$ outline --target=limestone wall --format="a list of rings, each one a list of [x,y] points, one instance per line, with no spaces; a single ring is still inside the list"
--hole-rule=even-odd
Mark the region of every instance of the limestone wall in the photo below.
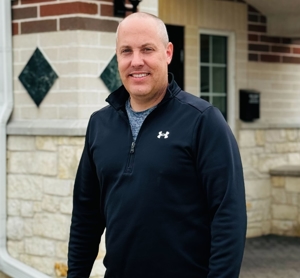
[[[52,277],[65,277],[70,221],[72,209],[72,198],[73,184],[85,137],[9,136],[8,141],[7,163],[8,175],[7,191],[8,197],[7,201],[8,217],[7,223],[8,251],[13,257],[27,264]],[[102,265],[103,249],[99,254],[91,277],[103,277],[104,269]]]
[[[272,202],[271,210],[272,220],[272,227],[271,232],[275,234],[293,236],[300,236],[300,165],[295,166],[285,166],[276,168],[271,170],[271,176],[272,194],[271,198]]]
[[[277,218],[279,214],[281,218],[285,215],[287,221],[291,221],[289,213],[295,210],[295,208],[288,209],[284,206],[277,205],[277,199],[283,200],[286,198],[292,198],[295,206],[297,201],[299,206],[300,199],[296,200],[295,197],[289,197],[281,190],[283,195],[279,197],[279,191],[276,187],[273,191],[269,171],[274,168],[283,165],[300,165],[300,128],[280,129],[267,129],[243,129],[239,131],[239,138],[240,150],[244,168],[246,192],[248,222],[247,237],[258,236],[271,233],[283,233],[276,227],[284,222],[278,223]]]

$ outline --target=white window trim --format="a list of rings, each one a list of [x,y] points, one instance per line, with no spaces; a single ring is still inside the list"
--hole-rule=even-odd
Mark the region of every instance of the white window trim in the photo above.
[[[234,134],[235,132],[235,103],[236,99],[235,98],[236,94],[235,77],[235,33],[233,32],[209,29],[200,29],[198,38],[201,34],[221,36],[226,36],[228,39],[227,58],[228,56],[227,67],[228,71],[227,72],[227,121]],[[201,43],[199,38],[199,52],[200,51]],[[201,58],[199,54],[199,67]],[[199,83],[201,85],[201,79]],[[200,96],[200,91],[199,94]]]

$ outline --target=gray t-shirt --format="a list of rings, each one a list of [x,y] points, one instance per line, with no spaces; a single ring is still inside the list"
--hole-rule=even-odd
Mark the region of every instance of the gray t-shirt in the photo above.
[[[138,112],[133,111],[131,107],[129,99],[126,101],[126,105],[125,105],[129,120],[132,132],[133,140],[136,141],[137,136],[142,125],[145,119],[156,107],[156,106],[150,108],[146,110]]]

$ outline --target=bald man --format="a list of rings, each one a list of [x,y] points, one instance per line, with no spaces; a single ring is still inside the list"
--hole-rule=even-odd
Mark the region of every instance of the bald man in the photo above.
[[[106,99],[109,105],[92,114],[87,128],[85,145],[75,180],[72,219],[68,254],[69,278],[85,278],[89,277],[98,249],[102,233],[106,228],[106,255],[104,259],[106,270],[105,278],[237,278],[239,274],[245,242],[246,224],[246,215],[243,171],[237,143],[229,127],[220,112],[209,103],[182,90],[176,83],[172,74],[168,72],[168,66],[172,59],[173,45],[169,40],[165,25],[158,17],[144,13],[134,13],[123,20],[117,29],[116,51],[119,72],[123,85]]]

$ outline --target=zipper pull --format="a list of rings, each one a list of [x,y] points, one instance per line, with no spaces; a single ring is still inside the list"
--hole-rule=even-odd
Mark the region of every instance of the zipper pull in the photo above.
[[[135,144],[134,140],[131,145],[130,154],[134,153]]]

